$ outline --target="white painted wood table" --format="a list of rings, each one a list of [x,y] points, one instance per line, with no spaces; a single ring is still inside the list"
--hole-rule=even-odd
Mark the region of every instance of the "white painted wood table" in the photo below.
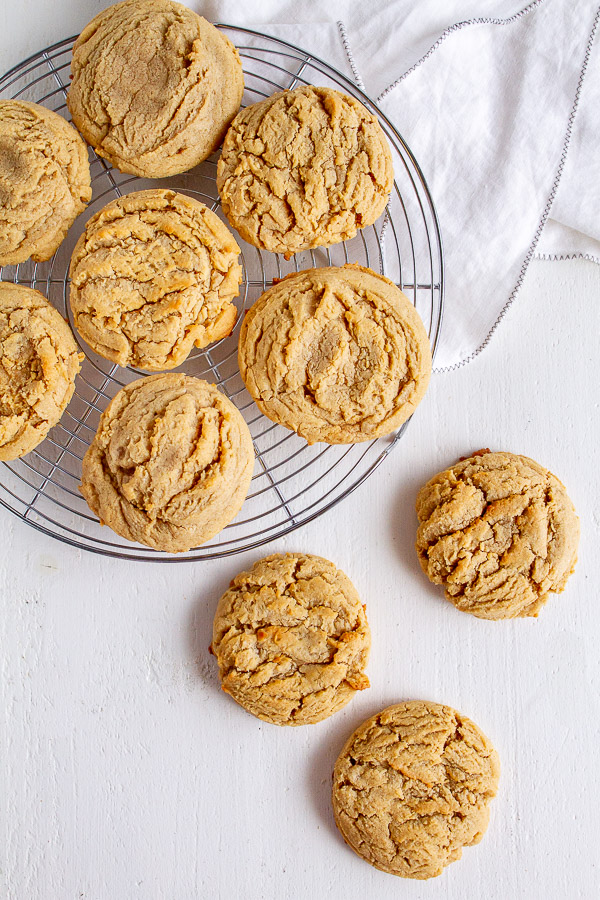
[[[299,550],[326,555],[350,575],[366,603],[374,641],[368,673],[372,686],[334,717],[316,726],[285,730],[258,722],[221,692],[209,645],[215,603],[233,575],[262,555],[261,551],[209,563],[158,565],[116,561],[80,552],[40,534],[1,510],[0,612],[0,807],[2,843],[0,897],[12,900],[133,900],[361,898],[380,897],[556,900],[600,897],[598,764],[600,756],[600,610],[596,566],[600,525],[599,391],[600,269],[590,262],[533,262],[521,294],[485,352],[467,367],[436,378],[399,446],[380,469],[340,506],[299,531],[264,548],[264,552]],[[487,836],[437,879],[427,883],[403,881],[374,870],[346,848],[333,823],[329,797],[332,765],[347,735],[366,717],[388,704],[409,697],[445,702],[472,717],[493,740],[501,756],[502,774]],[[563,479],[581,517],[580,563],[564,594],[552,597],[538,619],[488,623],[457,612],[422,575],[414,551],[416,490],[433,473],[482,446],[528,454]],[[14,27],[15,45],[4,47],[5,67],[76,28],[76,24],[35,17],[37,2],[2,9],[3,41]],[[26,27],[18,21],[24,10],[30,14]]]

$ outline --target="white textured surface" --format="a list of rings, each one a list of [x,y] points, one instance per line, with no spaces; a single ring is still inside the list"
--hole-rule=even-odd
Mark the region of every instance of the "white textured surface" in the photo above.
[[[81,553],[43,536],[0,510],[0,666],[0,897],[5,900],[191,900],[197,898],[272,900],[387,898],[573,900],[600,896],[598,750],[600,743],[600,615],[595,571],[600,533],[598,336],[600,332],[600,268],[586,262],[532,263],[522,293],[485,352],[466,368],[437,377],[399,447],[371,479],[337,509],[263,552],[303,549],[329,557],[350,575],[364,598],[372,628],[371,687],[328,722],[297,729],[281,729],[255,721],[220,692],[214,660],[207,651],[216,601],[233,575],[263,551],[209,564],[128,564]],[[502,761],[501,781],[486,838],[432,883],[407,882],[375,871],[346,848],[335,830],[329,804],[330,772],[345,738],[361,720],[389,703],[410,697],[450,703],[475,720],[495,743]],[[582,519],[580,562],[564,594],[552,598],[537,620],[490,623],[457,612],[422,575],[413,548],[415,529],[414,501],[419,486],[439,469],[481,446],[526,453],[563,479]],[[13,61],[78,28],[72,21],[35,13],[41,3],[29,1],[0,10],[4,36],[27,18],[27,35]],[[104,4],[85,2],[91,13]]]
[[[600,328],[600,268],[588,262],[533,263],[521,296],[483,356],[462,370],[437,377],[398,449],[367,483],[333,512],[266,550],[298,549],[327,555],[351,576],[366,602],[374,639],[369,674],[373,685],[333,718],[316,726],[285,730],[256,721],[220,692],[214,660],[207,651],[215,603],[233,575],[261,554],[205,564],[128,564],[80,553],[42,536],[4,512],[0,517],[3,537],[0,622],[2,719],[3,896],[18,900],[186,900],[190,898],[353,898],[405,896],[411,898],[594,898],[598,896],[598,746],[600,742],[600,622],[596,569],[600,520],[597,338]],[[486,838],[433,883],[400,882],[369,867],[345,847],[333,824],[329,805],[330,769],[348,733],[366,716],[402,698],[424,698],[452,704],[475,720],[496,744],[503,764],[500,788]],[[538,619],[487,623],[457,612],[422,575],[413,551],[415,495],[421,483],[457,457],[483,446],[515,450],[536,458],[563,479],[582,519],[580,562],[564,594],[552,598]]]

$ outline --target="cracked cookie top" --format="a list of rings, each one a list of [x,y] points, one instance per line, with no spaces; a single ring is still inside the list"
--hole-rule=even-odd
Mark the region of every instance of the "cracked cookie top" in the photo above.
[[[507,452],[484,452],[464,460],[433,478],[420,491],[417,498],[418,529],[416,547],[421,565],[431,581],[444,586],[446,597],[459,609],[483,618],[495,619],[537,615],[551,592],[561,592],[576,563],[579,534],[579,520],[563,485],[555,476],[532,459]]]
[[[58,423],[74,392],[75,378],[80,369],[80,358],[73,335],[61,315],[38,291],[3,281],[0,285],[0,461],[12,460],[29,452],[43,441],[51,427]]]
[[[335,820],[345,840],[354,851],[378,869],[403,877],[425,879],[439,875],[447,865],[461,857],[463,847],[478,843],[487,829],[489,817],[489,803],[496,794],[500,770],[498,756],[490,742],[474,723],[448,706],[427,702],[413,701],[391,706],[362,723],[347,741],[334,767],[332,800]]]
[[[102,11],[89,23],[75,42],[71,69],[72,78],[67,101],[74,123],[98,154],[106,158],[121,171],[148,178],[165,177],[186,171],[205,159],[219,146],[229,123],[239,109],[243,91],[243,72],[238,52],[232,43],[210,23],[181,4],[167,0],[126,0]]]
[[[0,101],[0,266],[19,264],[31,257],[36,261],[49,259],[61,243],[70,227],[92,196],[87,148],[75,129],[59,115],[37,104],[21,101]]]
[[[205,542],[225,527],[241,508],[249,487],[254,464],[254,451],[248,427],[238,410],[215,386],[196,378],[174,372],[138,379],[120,390],[102,415],[97,432],[83,460],[81,492],[94,513],[117,534],[155,549],[173,553],[186,551]]]
[[[320,721],[343,707],[357,691],[369,687],[369,681],[364,673],[370,647],[370,633],[365,611],[356,590],[346,575],[323,557],[301,554],[276,554],[257,561],[251,571],[239,574],[219,601],[214,621],[212,648],[219,665],[222,688],[247,710],[262,720],[280,725],[301,725]]]
[[[129,365],[150,371],[175,368],[185,360],[193,346],[202,347],[229,334],[236,321],[236,310],[231,301],[237,296],[242,274],[239,258],[239,248],[230,232],[217,216],[201,202],[173,191],[159,189],[131,193],[110,203],[90,219],[73,252],[70,267],[70,300],[76,328],[96,353],[123,366]]]
[[[239,112],[227,132],[218,165],[217,182],[223,208],[229,220],[245,240],[257,247],[290,256],[297,251],[336,243],[352,238],[360,228],[373,224],[385,208],[393,183],[393,163],[387,140],[376,118],[357,100],[329,88],[307,86],[274,95]]]
[[[426,392],[431,370],[431,353],[428,337],[417,311],[395,284],[369,269],[351,265],[305,270],[288,276],[267,290],[247,312],[241,328],[238,353],[240,371],[247,388],[262,412],[274,421],[295,431],[310,443],[321,441],[333,444],[371,440],[396,429],[412,414]]]

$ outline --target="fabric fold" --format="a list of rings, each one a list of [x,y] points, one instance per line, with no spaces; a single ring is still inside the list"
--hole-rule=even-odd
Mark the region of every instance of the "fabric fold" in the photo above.
[[[450,33],[430,57],[382,97],[380,107],[403,134],[424,169],[440,220],[445,249],[446,307],[441,344],[436,361],[439,370],[469,361],[486,345],[491,333],[518,291],[557,192],[592,50],[598,14],[585,0],[568,4],[547,0],[528,15],[516,18],[506,25],[476,24]]]

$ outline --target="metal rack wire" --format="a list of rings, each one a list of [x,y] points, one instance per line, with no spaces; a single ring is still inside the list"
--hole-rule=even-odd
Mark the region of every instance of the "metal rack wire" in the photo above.
[[[239,516],[220,534],[196,550],[174,556],[124,541],[96,520],[78,491],[82,459],[96,430],[101,413],[120,387],[146,373],[121,368],[96,355],[79,339],[71,318],[68,271],[71,252],[88,218],[116,196],[153,186],[167,186],[202,200],[224,220],[215,184],[217,154],[185,175],[150,181],[117,172],[90,149],[93,199],[50,261],[0,268],[0,279],[39,289],[69,321],[85,357],[72,400],[62,418],[36,450],[0,468],[0,504],[37,529],[74,546],[110,556],[149,561],[187,561],[220,557],[253,548],[283,535],[323,514],[360,485],[398,444],[408,422],[395,434],[367,443],[346,446],[308,445],[303,439],[262,416],[247,393],[237,368],[237,343],[242,314],[275,279],[310,266],[337,265],[352,262],[371,267],[396,282],[416,306],[428,330],[434,351],[439,338],[443,304],[443,263],[441,239],[435,210],[422,172],[403,139],[373,103],[346,78],[323,61],[283,41],[247,29],[219,25],[239,49],[245,76],[244,106],[258,101],[277,91],[309,83],[333,87],[356,97],[377,116],[392,148],[396,180],[386,212],[375,225],[360,232],[351,242],[295,255],[289,262],[279,255],[262,252],[240,240],[244,275],[238,302],[238,321],[231,335],[208,348],[194,351],[180,370],[214,382],[242,411],[253,437],[257,462],[249,494]],[[68,38],[25,60],[0,79],[0,99],[17,98],[40,103],[69,118],[65,100],[74,38]]]

